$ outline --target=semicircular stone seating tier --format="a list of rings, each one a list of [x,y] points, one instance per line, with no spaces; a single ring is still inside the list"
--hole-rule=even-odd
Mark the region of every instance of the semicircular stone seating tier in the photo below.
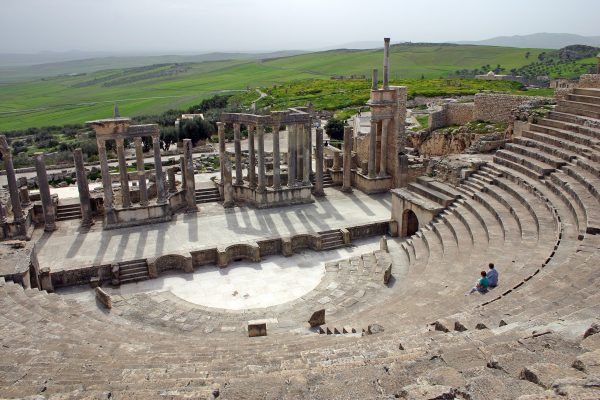
[[[600,356],[600,327],[588,329],[600,316],[600,237],[600,152],[600,89],[577,89],[552,112],[495,155],[494,160],[469,177],[457,190],[461,197],[408,239],[388,241],[389,256],[395,265],[406,265],[407,269],[393,272],[395,281],[387,287],[372,279],[364,266],[354,275],[348,272],[357,259],[330,264],[327,277],[312,299],[344,287],[340,302],[357,286],[377,283],[365,298],[327,317],[327,325],[361,327],[381,325],[366,335],[318,335],[305,324],[304,332],[283,329],[283,325],[265,337],[249,338],[240,332],[204,332],[207,321],[188,332],[180,325],[164,326],[156,323],[162,316],[127,315],[126,310],[148,311],[164,303],[180,307],[174,299],[142,296],[117,299],[114,312],[103,312],[96,306],[41,291],[25,290],[13,283],[0,281],[0,398],[118,398],[137,399],[168,398],[489,398],[493,386],[493,398],[517,398],[523,395],[563,398],[598,398],[598,360]],[[490,261],[497,265],[501,273],[500,286],[485,295],[463,296],[479,273]],[[274,317],[307,320],[306,310],[294,315],[296,302],[274,312]],[[227,313],[215,312],[214,318],[222,318]]]

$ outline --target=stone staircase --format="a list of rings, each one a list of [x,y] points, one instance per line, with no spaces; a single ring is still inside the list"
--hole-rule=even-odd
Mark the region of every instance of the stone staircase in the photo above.
[[[336,185],[333,181],[329,172],[330,171],[324,171],[323,174],[323,187],[326,188],[336,186]],[[310,177],[310,180],[313,185],[315,184],[315,176],[317,176],[313,173]]]
[[[195,194],[196,204],[206,203],[213,202],[217,202],[221,200],[218,188],[203,188],[201,189],[196,189]]]
[[[76,203],[77,204],[61,204],[57,205],[56,216],[56,221],[61,221],[75,219],[81,219],[82,217],[81,209],[80,204]]]
[[[119,269],[119,280],[120,284],[130,283],[133,282],[150,279],[147,262],[144,258],[143,260],[135,260],[123,262],[118,263]]]
[[[338,229],[334,230],[318,232],[322,239],[322,250],[330,250],[338,248],[345,247],[345,245],[342,232]]]

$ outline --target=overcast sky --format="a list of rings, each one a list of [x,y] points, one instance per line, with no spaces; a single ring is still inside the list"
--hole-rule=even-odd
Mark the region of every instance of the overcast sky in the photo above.
[[[177,52],[234,51],[262,51],[296,49],[316,49],[360,41],[378,41],[389,35],[393,41],[434,42],[486,39],[497,36],[547,32],[574,33],[588,36],[600,34],[600,0],[409,0],[200,0],[0,0],[0,52],[26,53],[44,51]]]

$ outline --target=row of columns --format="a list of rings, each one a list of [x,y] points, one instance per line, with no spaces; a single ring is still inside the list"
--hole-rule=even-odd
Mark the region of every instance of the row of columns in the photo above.
[[[310,125],[300,124],[290,124],[288,128],[288,150],[287,154],[288,176],[287,186],[291,188],[310,185],[310,175],[312,168],[312,141]],[[266,175],[264,137],[264,125],[248,125],[248,141],[249,163],[247,176],[250,188],[255,189],[260,193],[266,191]],[[281,157],[279,123],[272,125],[273,139],[273,189],[277,190],[281,189]],[[234,139],[235,163],[235,180],[232,184],[239,185],[244,185],[242,167],[241,134],[239,123],[233,123]],[[322,185],[323,175],[322,171],[323,157],[323,129],[317,129],[316,155],[318,168],[315,186],[320,186],[313,191],[318,195],[323,194]],[[225,123],[217,122],[219,138],[219,149],[221,160],[221,175],[223,182],[225,177],[225,162],[227,155],[225,144]]]
[[[97,141],[101,170],[104,195],[104,206],[106,211],[114,210],[114,199],[112,189],[112,185],[106,152],[106,140],[99,137]],[[125,155],[124,144],[124,138],[116,138],[116,142],[122,197],[122,207],[127,208],[131,207],[131,200],[129,186],[129,180]],[[158,135],[151,135],[152,141],[154,158],[157,195],[157,204],[165,204],[167,201],[167,196],[160,152],[160,143]],[[148,195],[146,181],[146,172],[144,168],[143,141],[141,137],[135,137],[134,142],[136,150],[136,157],[137,171],[140,195],[140,206],[148,206]]]
[[[387,149],[388,143],[389,127],[390,119],[383,119],[381,122],[381,135],[379,171],[376,176],[376,162],[377,140],[378,125],[379,121],[375,120],[371,120],[371,126],[370,133],[368,167],[368,177],[371,178],[387,176],[386,167],[387,169],[387,155],[388,151]]]

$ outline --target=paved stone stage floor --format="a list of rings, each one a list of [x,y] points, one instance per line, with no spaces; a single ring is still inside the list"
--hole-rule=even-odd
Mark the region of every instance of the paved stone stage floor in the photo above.
[[[267,257],[258,263],[243,260],[230,264],[227,268],[221,269],[215,266],[206,266],[196,269],[193,274],[175,271],[162,275],[155,279],[125,285],[115,288],[107,287],[103,288],[112,296],[127,296],[143,293],[169,292],[178,298],[193,305],[229,310],[239,310],[271,307],[297,299],[315,289],[325,275],[325,263],[371,252],[379,249],[379,237],[360,240],[349,247],[319,252],[304,250],[290,257],[278,256]],[[94,301],[94,293],[89,287],[76,286],[59,289],[59,294],[85,301]]]
[[[315,203],[309,204],[260,210],[248,207],[225,209],[218,203],[201,204],[197,213],[177,215],[172,222],[103,231],[101,222],[97,222],[88,232],[81,231],[78,220],[59,222],[56,231],[44,234],[36,245],[40,267],[50,267],[53,272],[109,263],[119,261],[160,256],[176,252],[196,250],[234,243],[238,243],[270,237],[279,237],[302,233],[322,231],[391,219],[391,197],[389,193],[369,196],[355,190],[352,194],[342,193],[336,188],[327,188],[325,197],[316,199]]]

